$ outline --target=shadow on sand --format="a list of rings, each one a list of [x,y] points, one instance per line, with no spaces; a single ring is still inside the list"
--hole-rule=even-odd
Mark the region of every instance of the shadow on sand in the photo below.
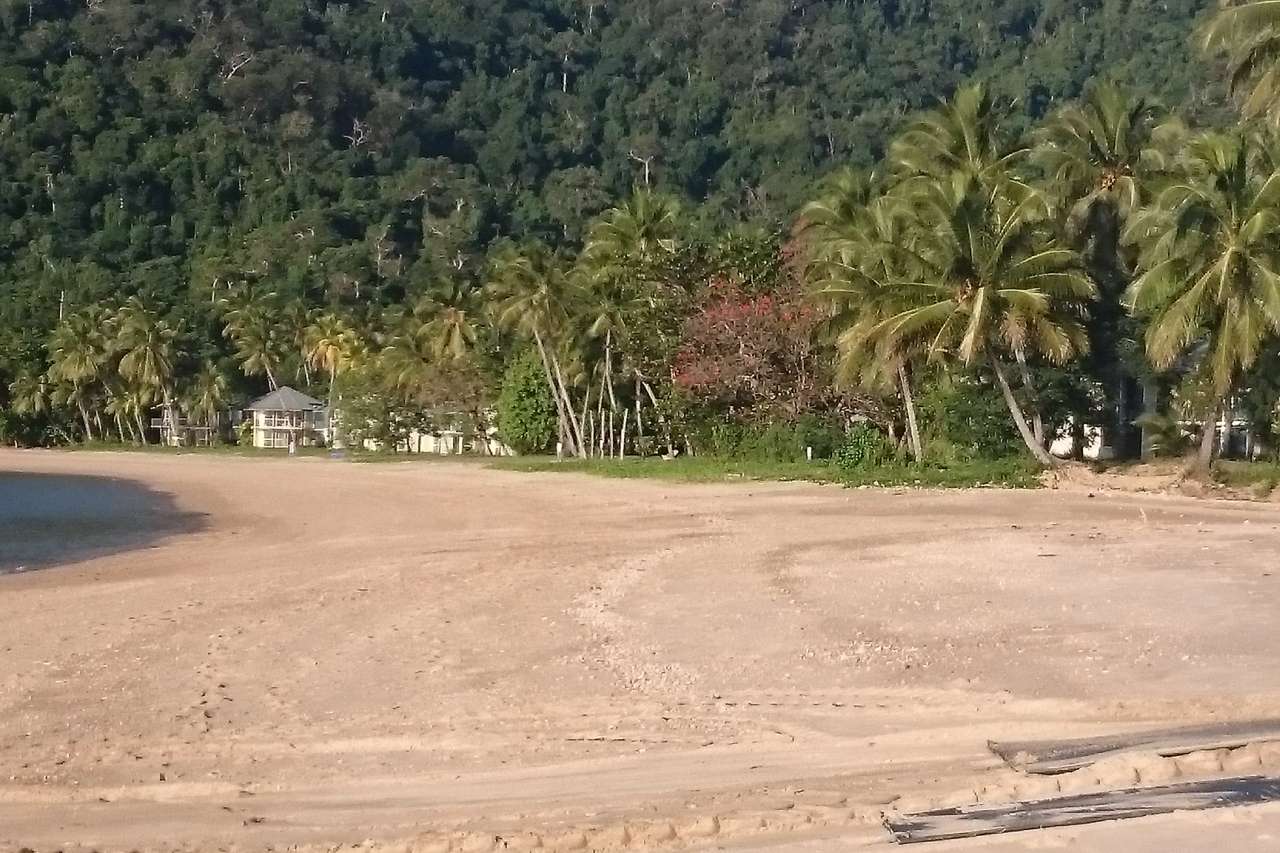
[[[128,480],[106,477],[0,472],[0,576],[43,569],[144,547],[166,536],[197,531],[206,526],[204,514],[179,511],[171,497]]]

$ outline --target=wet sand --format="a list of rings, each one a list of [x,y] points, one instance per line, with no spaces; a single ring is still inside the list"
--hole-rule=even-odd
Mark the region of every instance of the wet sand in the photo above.
[[[93,557],[141,548],[162,537],[199,530],[204,522],[201,513],[177,511],[171,496],[134,481],[105,476],[8,471],[0,469],[0,574],[25,572],[79,562]]]
[[[162,501],[186,525],[78,551],[78,519],[59,533],[72,541],[60,555],[45,550],[40,570],[0,576],[0,850],[330,849],[361,842],[365,850],[555,849],[887,849],[881,809],[944,802],[966,792],[1017,793],[985,741],[1088,735],[1135,727],[1279,715],[1280,511],[1274,506],[1099,494],[848,490],[795,484],[679,485],[498,472],[467,464],[355,465],[324,460],[0,451],[0,472],[118,479]],[[1280,816],[1267,807],[1172,818],[1088,828],[983,842],[977,849],[1139,849],[1130,839],[1197,838],[1220,850],[1267,850]],[[128,501],[92,502],[128,527]],[[15,522],[35,531],[49,516],[32,511]]]

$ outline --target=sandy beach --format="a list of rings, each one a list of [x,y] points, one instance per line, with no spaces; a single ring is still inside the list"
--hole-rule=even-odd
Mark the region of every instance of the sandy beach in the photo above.
[[[705,849],[827,851],[892,847],[879,821],[882,810],[1032,793],[987,748],[988,739],[1060,738],[1163,725],[1280,716],[1280,509],[1273,505],[1083,492],[849,490],[796,484],[681,485],[502,472],[467,463],[350,464],[322,459],[0,450],[0,640],[0,850],[266,850]],[[1262,806],[933,845],[930,850],[1270,850],[1280,847],[1280,808]],[[1125,781],[1123,767],[1073,778],[1078,791]],[[1258,771],[1280,774],[1280,753],[1261,752]]]

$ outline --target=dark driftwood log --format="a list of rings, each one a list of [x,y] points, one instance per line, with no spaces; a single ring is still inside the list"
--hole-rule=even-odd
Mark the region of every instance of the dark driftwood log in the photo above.
[[[1078,825],[1181,811],[1229,807],[1280,800],[1280,779],[1251,776],[1146,788],[1134,788],[1021,803],[965,806],[886,818],[885,825],[899,844],[968,838],[1028,830]]]
[[[1110,736],[1057,741],[989,742],[989,748],[1014,768],[1031,774],[1053,774],[1067,772],[1086,766],[1108,756],[1127,751],[1142,750],[1168,757],[1208,749],[1233,748],[1260,741],[1280,741],[1280,720],[1272,719],[1210,724],[1187,727],[1143,731]]]

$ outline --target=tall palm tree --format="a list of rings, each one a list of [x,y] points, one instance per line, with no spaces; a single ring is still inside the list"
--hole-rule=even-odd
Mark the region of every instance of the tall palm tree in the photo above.
[[[279,314],[278,328],[281,339],[298,359],[295,371],[295,381],[301,378],[308,389],[312,385],[311,366],[308,356],[308,336],[312,323],[312,313],[301,299],[294,299],[287,303]]]
[[[186,395],[185,406],[189,414],[211,430],[211,439],[216,441],[222,411],[226,408],[229,384],[226,376],[213,361],[206,361],[193,379]]]
[[[909,371],[911,356],[904,348],[895,359],[880,351],[873,332],[884,319],[901,309],[902,291],[894,284],[918,265],[907,243],[904,209],[899,198],[879,191],[873,179],[846,171],[829,182],[825,195],[803,208],[801,233],[811,253],[807,273],[815,297],[827,307],[829,314],[824,330],[834,341],[839,358],[836,376],[838,383],[876,389],[896,384],[906,413],[909,448],[916,462],[924,458]]]
[[[306,331],[304,356],[307,362],[314,368],[328,374],[328,408],[331,425],[337,423],[335,408],[338,377],[345,370],[352,365],[363,349],[359,334],[346,320],[331,311],[316,316]]]
[[[969,85],[957,90],[951,100],[943,103],[917,120],[890,145],[888,159],[892,172],[899,177],[926,176],[946,180],[955,174],[990,185],[1014,179],[1014,170],[1027,156],[1029,149],[1014,138],[1008,128],[1009,107],[997,100],[983,85]]]
[[[231,341],[245,376],[265,375],[270,391],[279,389],[277,377],[282,361],[283,345],[277,323],[273,304],[269,295],[264,297],[224,300],[224,336]]]
[[[1037,134],[1036,158],[1045,170],[1051,187],[1066,212],[1064,231],[1074,247],[1083,252],[1089,270],[1099,289],[1099,299],[1090,316],[1091,370],[1101,384],[1113,422],[1108,427],[1110,443],[1121,455],[1132,456],[1141,450],[1132,424],[1138,415],[1137,365],[1125,364],[1123,341],[1135,335],[1123,298],[1132,277],[1132,258],[1121,242],[1121,233],[1132,212],[1145,200],[1145,190],[1158,176],[1159,158],[1153,144],[1162,111],[1149,100],[1131,94],[1110,82],[1097,85],[1082,102],[1061,108]]]
[[[409,321],[413,328],[413,334],[424,338],[427,347],[437,360],[461,360],[472,350],[477,340],[475,293],[471,287],[458,281],[451,281],[431,289],[414,303]]]
[[[68,398],[77,408],[81,416],[86,438],[92,441],[94,433],[89,410],[90,386],[101,378],[110,356],[110,345],[104,330],[106,326],[103,311],[96,306],[68,314],[54,331],[49,346],[51,358],[50,378],[67,382],[70,386]]]
[[[135,297],[131,297],[118,313],[118,345],[122,353],[119,364],[119,372],[126,380],[151,391],[161,400],[171,439],[176,435],[177,424],[174,395],[175,360],[176,356],[174,342],[178,332]]]
[[[582,428],[566,383],[558,351],[565,343],[573,311],[581,296],[577,283],[567,270],[562,260],[544,247],[533,246],[521,251],[507,250],[495,258],[486,288],[495,307],[495,325],[534,342],[543,365],[548,386],[556,403],[562,438],[570,455],[586,455]]]
[[[648,263],[663,255],[674,252],[678,244],[680,207],[674,200],[646,189],[637,189],[628,201],[603,213],[590,229],[584,253],[601,265],[619,267],[627,264],[636,265]]]
[[[878,323],[870,335],[881,352],[891,357],[912,351],[922,352],[929,360],[954,359],[967,366],[988,365],[994,373],[1017,430],[1035,459],[1048,466],[1055,462],[1029,424],[1008,380],[1006,359],[1022,362],[1035,354],[1059,363],[1088,348],[1083,322],[1085,302],[1094,296],[1094,288],[1073,250],[1053,244],[1046,226],[1050,207],[1038,193],[1021,189],[1012,193],[983,186],[979,179],[958,173],[949,181],[915,185],[908,202],[912,207],[911,244],[920,267],[904,271],[910,277],[897,281],[904,307]]]
[[[1125,237],[1139,247],[1141,271],[1128,296],[1134,311],[1147,317],[1146,351],[1154,366],[1165,370],[1188,353],[1199,356],[1200,372],[1210,391],[1196,471],[1205,476],[1211,468],[1217,421],[1224,401],[1236,386],[1242,373],[1254,364],[1266,344],[1280,332],[1280,173],[1259,154],[1256,138],[1239,131],[1232,134],[1208,133],[1191,142],[1183,158],[1184,177],[1165,188],[1130,224]]]
[[[1220,11],[1204,26],[1199,35],[1202,48],[1207,52],[1227,57],[1230,89],[1233,95],[1242,96],[1241,109],[1246,118],[1266,117],[1272,124],[1280,124],[1280,0],[1223,0]]]
[[[40,416],[49,413],[52,390],[47,375],[41,374],[21,373],[8,387],[12,406],[15,413],[22,415]]]

